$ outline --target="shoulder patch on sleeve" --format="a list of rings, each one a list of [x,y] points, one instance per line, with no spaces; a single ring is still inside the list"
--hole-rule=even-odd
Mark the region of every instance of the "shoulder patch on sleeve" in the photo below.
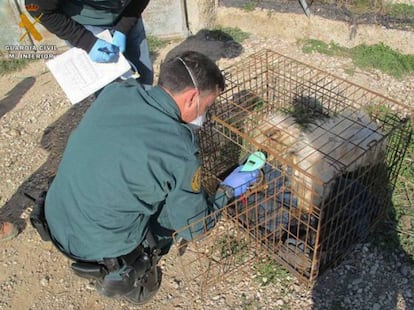
[[[194,192],[200,192],[201,188],[201,166],[199,166],[196,170],[192,178],[191,183],[191,187]]]

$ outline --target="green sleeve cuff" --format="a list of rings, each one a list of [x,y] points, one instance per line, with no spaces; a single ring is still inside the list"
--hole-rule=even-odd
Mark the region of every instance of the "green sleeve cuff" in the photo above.
[[[233,192],[234,192],[232,188],[224,185],[220,185],[216,192],[213,203],[214,210],[220,210],[226,206],[229,200],[231,200],[234,196]]]

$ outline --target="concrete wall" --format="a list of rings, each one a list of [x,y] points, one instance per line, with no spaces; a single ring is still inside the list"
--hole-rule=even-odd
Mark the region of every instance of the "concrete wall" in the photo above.
[[[213,27],[216,21],[216,9],[218,6],[218,0],[151,0],[147,8],[143,14],[144,20],[146,27],[147,33],[159,37],[185,37],[189,35],[194,34],[200,30],[200,29]]]
[[[183,38],[196,33],[199,29],[212,27],[215,23],[215,17],[218,0],[151,0],[143,15],[147,33],[162,38]],[[19,27],[20,18],[19,13],[14,0],[0,0],[0,17],[1,21],[0,34],[0,46],[2,50],[5,45],[26,44],[30,44],[30,41],[26,40],[19,42],[19,38],[24,34],[25,30]],[[36,27],[45,39],[35,44],[56,44],[62,47],[65,43],[50,33],[42,26],[37,23]],[[24,13],[31,19],[24,7],[24,0],[17,0],[19,6]]]
[[[206,28],[211,28],[215,26],[216,20],[216,13],[218,6],[218,0],[187,0],[188,20],[189,30],[193,35],[201,29]]]
[[[152,0],[143,13],[143,17],[147,34],[159,37],[160,38],[165,38],[188,37],[188,30],[186,16],[186,0]]]

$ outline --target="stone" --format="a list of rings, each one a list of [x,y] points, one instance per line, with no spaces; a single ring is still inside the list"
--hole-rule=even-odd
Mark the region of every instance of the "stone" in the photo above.
[[[44,287],[48,286],[49,282],[50,281],[46,278],[42,278],[40,281],[41,286]]]
[[[380,304],[376,303],[375,303],[372,308],[372,310],[380,310],[381,308]]]

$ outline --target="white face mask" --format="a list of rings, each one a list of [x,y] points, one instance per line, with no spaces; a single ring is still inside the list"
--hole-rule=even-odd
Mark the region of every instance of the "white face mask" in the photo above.
[[[205,120],[206,116],[206,114],[204,113],[201,115],[199,115],[199,111],[200,103],[199,97],[197,97],[197,117],[192,121],[189,123],[200,129],[203,124]]]
[[[205,113],[203,114],[198,116],[197,118],[190,122],[190,124],[191,124],[199,128],[202,126],[206,118],[206,114]]]
[[[200,106],[200,102],[199,93],[197,96],[197,117],[192,121],[188,123],[192,125],[197,128],[195,129],[200,129],[202,126],[206,118],[206,113],[204,113],[201,115],[199,115]],[[183,64],[187,71],[190,77],[197,92],[199,91],[198,88],[197,83],[191,71],[188,67],[184,60],[182,58],[178,57],[178,60]]]

